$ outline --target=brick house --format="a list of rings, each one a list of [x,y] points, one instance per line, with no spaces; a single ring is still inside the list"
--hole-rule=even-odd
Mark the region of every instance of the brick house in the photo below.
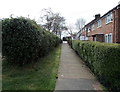
[[[79,38],[77,39],[84,40],[97,41],[101,42],[114,43],[120,43],[120,4],[118,5],[106,13],[102,16],[100,16],[100,14],[95,15],[95,19],[90,22],[84,26],[80,32],[79,31],[77,35]]]

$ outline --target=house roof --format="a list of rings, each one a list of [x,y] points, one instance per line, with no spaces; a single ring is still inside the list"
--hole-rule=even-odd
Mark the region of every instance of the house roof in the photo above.
[[[116,9],[120,8],[120,4],[117,5],[117,6],[110,10],[102,16],[100,17],[103,18],[104,17],[111,12]]]
[[[89,26],[98,21],[98,20],[103,18],[108,14],[114,10],[120,8],[120,4],[118,5],[112,9],[110,10],[102,16],[99,18],[93,20],[84,26],[85,27]]]
[[[117,5],[117,6],[110,10],[102,16],[98,18],[93,19],[93,20],[85,25],[82,29],[83,30],[86,26],[88,28],[90,26],[94,23],[98,21],[98,20],[103,18],[108,14],[116,9],[120,8],[120,4]],[[80,30],[77,34],[81,32]]]

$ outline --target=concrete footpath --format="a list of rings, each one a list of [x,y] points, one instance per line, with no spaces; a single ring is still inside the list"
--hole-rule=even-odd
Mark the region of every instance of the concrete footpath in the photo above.
[[[104,92],[99,90],[102,90],[102,85],[99,83],[94,75],[90,70],[84,63],[76,54],[70,47],[67,43],[63,43],[62,45],[61,60],[59,70],[58,80],[57,81],[55,91],[56,92],[60,90],[89,90],[91,92]]]

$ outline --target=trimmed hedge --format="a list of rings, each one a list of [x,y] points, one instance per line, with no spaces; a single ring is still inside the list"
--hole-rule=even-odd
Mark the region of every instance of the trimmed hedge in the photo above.
[[[67,42],[72,48],[72,39],[71,38],[67,38]]]
[[[10,18],[4,19],[2,21],[2,50],[3,56],[5,56],[8,60],[13,62],[14,63],[22,65],[28,63],[36,61],[39,58],[46,55],[52,49],[58,45],[59,45],[60,41],[60,39],[58,37],[47,31],[38,25],[37,24],[35,21],[28,19],[26,19],[22,17],[18,18],[14,18],[8,19]]]
[[[96,42],[81,41],[76,40],[72,41],[72,47],[77,53],[89,66],[92,70],[98,77],[101,82],[107,87],[113,91],[117,92],[120,91],[120,45],[118,44],[112,44]]]

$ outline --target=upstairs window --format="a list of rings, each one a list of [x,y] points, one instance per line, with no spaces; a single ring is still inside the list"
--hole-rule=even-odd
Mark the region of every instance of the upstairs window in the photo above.
[[[106,17],[106,24],[107,24],[113,21],[113,17],[111,12],[110,15],[109,13]]]
[[[94,30],[94,23],[92,26],[92,30]]]
[[[88,28],[88,32],[90,32],[91,28],[89,26]]]
[[[84,29],[86,32],[86,27]]]
[[[101,27],[101,20],[98,20],[97,23],[97,28]]]

